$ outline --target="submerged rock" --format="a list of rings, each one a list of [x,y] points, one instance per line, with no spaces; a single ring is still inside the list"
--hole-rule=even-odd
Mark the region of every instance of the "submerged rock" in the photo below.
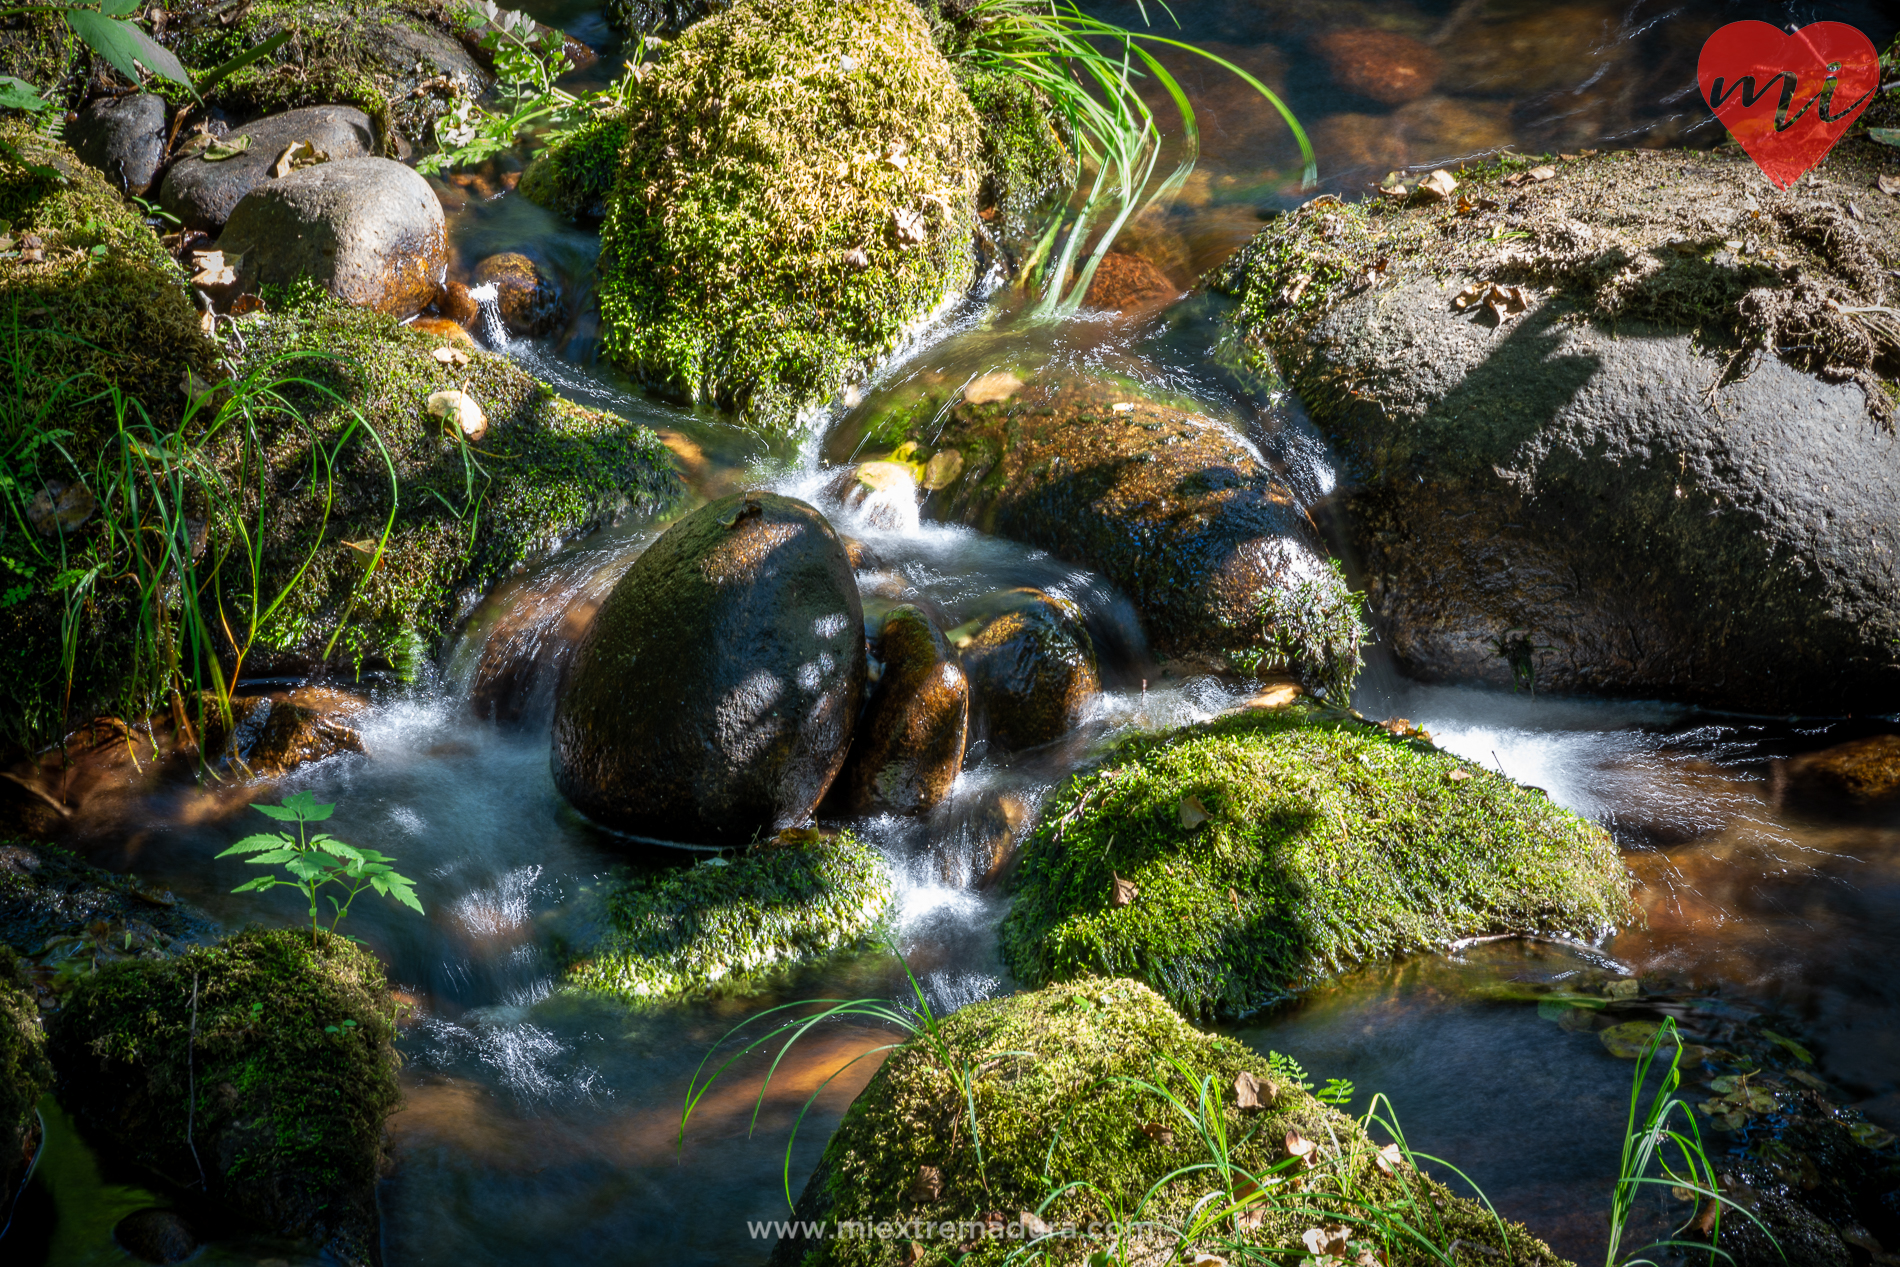
[[[1291,384],[1344,460],[1333,518],[1363,568],[1372,624],[1408,673],[1556,690],[1651,695],[1760,710],[1889,710],[1900,704],[1900,571],[1900,442],[1892,428],[1891,342],[1854,312],[1889,304],[1893,283],[1876,259],[1900,254],[1900,211],[1830,179],[1778,194],[1743,155],[1633,151],[1530,171],[1519,162],[1466,175],[1452,200],[1431,205],[1314,207],[1275,222],[1228,272],[1252,355]],[[1864,221],[1821,199],[1866,202]]]
[[[251,291],[310,278],[341,301],[401,318],[414,315],[433,302],[445,282],[447,263],[446,224],[442,208],[426,181],[411,169],[390,159],[362,157],[321,162],[258,185],[234,207],[218,243],[223,252],[243,257],[237,272],[240,289]]]
[[[323,687],[302,687],[258,697],[239,698],[233,701],[233,724],[230,734],[206,733],[207,759],[224,758],[256,777],[275,778],[301,766],[344,752],[364,753],[366,749],[360,733],[352,723],[368,706],[360,697]]]
[[[973,277],[973,229],[980,157],[976,114],[912,0],[867,0],[845,7],[790,0],[744,0],[688,28],[633,87],[626,115],[599,123],[600,134],[625,136],[602,235],[600,302],[604,349],[613,360],[663,392],[732,409],[761,432],[789,434],[801,412],[827,399],[896,346],[907,330],[964,290]]]
[[[1318,37],[1313,44],[1339,87],[1390,106],[1402,105],[1428,93],[1440,78],[1441,58],[1429,45],[1403,34],[1371,29],[1349,29],[1329,32]]]
[[[1459,1197],[1400,1159],[1384,1174],[1373,1158],[1380,1147],[1356,1120],[1273,1078],[1267,1057],[1232,1039],[1198,1031],[1137,980],[1097,979],[968,1004],[940,1022],[948,1050],[997,1070],[971,1079],[972,1106],[932,1048],[914,1040],[891,1053],[844,1116],[798,1202],[791,1227],[863,1227],[866,1234],[780,1240],[770,1267],[866,1267],[900,1261],[892,1246],[916,1228],[929,1228],[926,1254],[970,1243],[967,1261],[994,1262],[1050,1230],[1072,1228],[1077,1261],[1113,1242],[1087,1229],[1108,1209],[1139,1210],[1159,1227],[1187,1226],[1217,1179],[1196,1118],[1182,1112],[1204,1079],[1230,1148],[1220,1162],[1251,1175],[1285,1174],[1289,1145],[1309,1146],[1298,1201],[1259,1201],[1237,1224],[1225,1220],[1203,1240],[1164,1249],[1180,1262],[1207,1261],[1197,1250],[1233,1257],[1235,1242],[1276,1260],[1336,1214],[1352,1219],[1369,1204],[1431,1206],[1434,1236],[1527,1267],[1560,1267],[1562,1260],[1519,1225],[1504,1223],[1481,1204]],[[1438,1254],[1394,1240],[1391,1267],[1422,1267]],[[1156,1082],[1176,1097],[1172,1103],[1138,1085]],[[878,1225],[906,1228],[890,1240],[876,1235]],[[970,1112],[982,1149],[981,1165],[970,1134]]]
[[[802,825],[840,770],[859,710],[867,672],[860,602],[843,544],[822,515],[806,503],[765,491],[723,497],[678,521],[636,560],[610,592],[576,652],[554,718],[552,763],[556,785],[577,808],[603,825],[650,837],[704,844],[743,844],[757,833]]]
[[[313,950],[308,930],[242,932],[218,944],[164,959],[107,964],[70,987],[50,1034],[61,1104],[100,1151],[174,1180],[204,1172],[205,1195],[275,1234],[321,1245],[347,1263],[371,1262],[377,1239],[375,1196],[385,1116],[399,1105],[394,1006],[376,956],[338,937]],[[187,1141],[187,1088],[200,1090]]]
[[[1073,602],[1031,589],[1017,589],[995,599],[994,610],[973,633],[957,639],[962,665],[969,682],[973,739],[985,739],[994,751],[1008,752],[1036,747],[1057,740],[1080,723],[1101,687],[1094,644]]]
[[[215,232],[227,222],[242,198],[272,180],[272,170],[287,147],[304,141],[334,161],[377,154],[374,126],[364,111],[345,105],[323,105],[303,108],[261,118],[216,139],[217,151],[206,147],[175,160],[166,171],[158,202],[188,227]],[[243,143],[247,147],[229,157],[208,161],[206,152],[222,152]]]
[[[913,815],[927,811],[947,794],[962,764],[969,717],[970,689],[957,655],[931,620],[914,606],[900,605],[886,614],[877,643],[877,655],[885,667],[857,727],[857,736],[839,783],[844,811],[854,816],[887,813]]]
[[[103,960],[165,951],[178,939],[205,936],[215,927],[206,916],[176,899],[169,891],[150,888],[134,878],[91,865],[67,849],[42,842],[0,844],[0,945],[29,956],[42,957],[58,939],[90,940],[86,953]],[[95,938],[87,930],[104,930]]]
[[[131,195],[144,195],[152,187],[165,160],[169,134],[167,105],[163,98],[153,94],[137,93],[129,96],[101,98],[89,104],[66,130],[66,140],[84,161],[101,171],[114,186]]]
[[[794,832],[781,842],[764,843],[736,858],[703,860],[696,865],[613,881],[594,897],[605,932],[592,945],[567,947],[567,980],[575,986],[612,994],[632,1002],[690,995],[729,995],[754,991],[771,973],[819,961],[870,939],[887,915],[894,894],[883,856],[847,833],[823,839],[815,832]]]
[[[1788,778],[1799,791],[1860,806],[1887,800],[1900,793],[1900,735],[1886,734],[1855,740],[1817,752],[1794,757],[1785,764]]]
[[[137,1211],[124,1217],[114,1226],[113,1237],[132,1256],[146,1262],[168,1266],[184,1260],[198,1249],[199,1241],[193,1226],[174,1210],[153,1208]]]
[[[1044,807],[1043,821],[1024,846],[1013,888],[1018,896],[1000,931],[1004,958],[1019,979],[1034,983],[1092,975],[1138,974],[1189,1016],[1245,1016],[1353,963],[1436,949],[1457,938],[1509,931],[1590,938],[1632,917],[1628,877],[1608,834],[1529,788],[1368,724],[1327,720],[1308,705],[1266,713],[1253,710],[1166,735],[1125,740],[1101,769],[1078,775]]]

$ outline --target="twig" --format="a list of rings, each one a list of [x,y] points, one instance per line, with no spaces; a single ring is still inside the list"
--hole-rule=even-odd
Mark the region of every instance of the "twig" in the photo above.
[[[29,781],[9,772],[0,771],[0,778],[10,781],[44,802],[64,817],[70,818],[73,812],[71,808],[61,803],[45,791]]]
[[[192,1016],[188,1042],[188,1095],[187,1142],[198,1171],[201,1190],[208,1191],[201,1160],[197,1153],[193,1137],[195,1120],[195,1038],[198,1015],[198,992],[199,982],[198,973],[194,971],[192,998]]]

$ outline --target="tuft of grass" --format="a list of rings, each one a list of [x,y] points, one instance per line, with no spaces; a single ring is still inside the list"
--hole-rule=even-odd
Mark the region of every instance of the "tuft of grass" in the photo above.
[[[1000,928],[1003,957],[1020,979],[1036,983],[1099,975],[1138,976],[1191,1016],[1246,1015],[1350,964],[1441,946],[1457,938],[1507,932],[1591,936],[1634,917],[1627,874],[1607,833],[1531,789],[1379,728],[1300,706],[1280,712],[1235,714],[1167,735],[1126,739],[1099,768],[1077,775],[1053,797],[1021,854],[1014,906]],[[1117,880],[1135,885],[1134,900],[1116,906]]]
[[[1288,584],[1263,588],[1255,602],[1264,644],[1229,654],[1234,665],[1245,673],[1295,671],[1330,704],[1343,709],[1350,703],[1353,687],[1364,662],[1362,649],[1371,637],[1363,615],[1363,594],[1349,590],[1340,562],[1330,558],[1324,570]]]

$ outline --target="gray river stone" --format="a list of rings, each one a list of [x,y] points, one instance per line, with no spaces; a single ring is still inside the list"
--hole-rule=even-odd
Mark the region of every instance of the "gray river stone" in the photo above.
[[[384,158],[362,157],[316,164],[254,188],[234,209],[220,241],[222,250],[242,256],[237,279],[242,290],[312,278],[341,300],[403,318],[418,313],[432,301],[445,281],[447,262],[446,224],[442,207],[425,179],[403,164]]]
[[[843,544],[821,513],[801,501],[762,491],[720,498],[679,521],[642,554],[614,586],[577,649],[553,722],[552,766],[557,787],[577,808],[602,825],[661,840],[710,845],[744,844],[756,834],[805,823],[844,763],[863,696],[867,669],[860,600]]]
[[[143,195],[152,187],[164,162],[168,139],[167,102],[152,94],[140,93],[118,98],[102,98],[89,104],[66,130],[66,140],[81,159],[104,173],[112,184],[131,195]]]
[[[206,161],[200,152],[178,158],[167,171],[160,189],[159,204],[189,227],[213,232],[226,223],[243,197],[271,180],[271,169],[288,145],[305,140],[334,160],[374,155],[378,150],[374,125],[366,114],[352,106],[327,105],[302,108],[266,117],[232,130],[225,139],[226,143],[247,135],[251,141],[247,151],[224,160]]]

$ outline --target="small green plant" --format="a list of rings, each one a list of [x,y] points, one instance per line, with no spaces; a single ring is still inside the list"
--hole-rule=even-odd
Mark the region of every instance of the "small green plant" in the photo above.
[[[334,932],[358,894],[367,888],[422,913],[412,880],[394,871],[391,858],[372,849],[351,846],[325,833],[309,834],[308,825],[331,818],[335,805],[315,803],[313,794],[307,791],[289,795],[280,805],[252,804],[252,808],[279,822],[296,823],[295,834],[285,831],[255,834],[239,841],[217,856],[250,855],[244,860],[253,865],[282,867],[288,876],[266,875],[239,885],[233,892],[266,891],[279,886],[292,886],[307,897],[313,947],[317,945],[320,931]],[[328,930],[320,930],[318,892],[331,885],[345,890],[341,903],[333,894],[324,894],[334,910]]]
[[[1357,676],[1364,663],[1362,648],[1371,636],[1363,616],[1363,594],[1349,590],[1339,561],[1328,560],[1325,568],[1285,585],[1273,585],[1261,590],[1255,601],[1264,644],[1229,653],[1231,662],[1243,673],[1295,671],[1331,705],[1341,707],[1348,705]]]

